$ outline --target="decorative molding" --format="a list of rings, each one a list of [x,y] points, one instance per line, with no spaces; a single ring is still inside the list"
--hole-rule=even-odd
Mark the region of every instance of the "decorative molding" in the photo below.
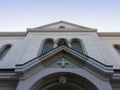
[[[0,72],[0,80],[18,80],[18,78],[15,72],[16,71],[12,72]]]
[[[25,32],[0,32],[0,36],[26,36],[27,33]]]
[[[60,58],[60,59],[57,64],[61,66],[63,68],[65,68],[66,65],[69,65],[69,62],[66,61],[64,57]]]
[[[39,29],[31,28],[27,28],[27,32],[97,32],[97,29],[86,29],[72,28],[67,28],[63,29],[55,28],[45,28]]]
[[[98,32],[97,34],[102,37],[103,36],[110,37],[114,36],[113,37],[119,36],[117,37],[120,37],[120,32]]]

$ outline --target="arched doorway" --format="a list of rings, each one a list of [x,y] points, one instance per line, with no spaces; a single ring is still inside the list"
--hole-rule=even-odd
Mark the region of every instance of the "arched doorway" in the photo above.
[[[32,86],[30,90],[98,90],[97,87],[88,80],[85,78],[75,74],[71,73],[61,72],[63,73],[56,73],[48,75],[43,78],[39,80]]]

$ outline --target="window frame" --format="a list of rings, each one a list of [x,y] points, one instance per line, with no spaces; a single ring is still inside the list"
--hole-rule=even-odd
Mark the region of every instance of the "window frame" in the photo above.
[[[115,44],[114,47],[117,53],[120,55],[120,45],[119,44]]]
[[[3,45],[0,49],[0,60],[2,60],[8,53],[12,46],[11,44],[7,44]]]
[[[42,48],[42,54],[49,52],[51,50],[54,48],[54,41],[52,39],[48,39],[44,41],[43,48]],[[52,43],[52,47],[47,45],[47,43],[49,43],[49,42]],[[49,49],[46,48],[51,47]],[[46,45],[47,45],[47,46]]]

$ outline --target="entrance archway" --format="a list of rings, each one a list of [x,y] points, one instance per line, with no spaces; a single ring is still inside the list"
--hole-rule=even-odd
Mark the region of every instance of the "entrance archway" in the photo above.
[[[61,72],[63,73],[56,73],[48,75],[39,80],[32,86],[30,90],[98,90],[96,86],[88,80],[85,78],[75,74],[71,73]]]

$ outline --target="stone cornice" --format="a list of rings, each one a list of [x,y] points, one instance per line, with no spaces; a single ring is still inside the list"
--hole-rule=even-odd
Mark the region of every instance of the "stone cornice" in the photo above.
[[[0,36],[26,36],[27,33],[25,32],[0,32]]]
[[[70,28],[62,29],[50,28],[36,29],[32,28],[28,28],[27,31],[27,32],[0,32],[0,36],[26,36],[28,32],[96,32],[99,36],[103,37],[101,36],[110,37],[115,37],[113,36],[117,37],[115,36],[120,37],[120,32],[97,32],[97,31],[97,29],[81,29],[81,30],[77,28]]]
[[[97,32],[97,29],[86,29],[72,28],[67,28],[63,29],[55,28],[49,28],[37,29],[33,28],[29,28],[28,27],[27,32]]]
[[[18,79],[16,75],[15,71],[10,72],[8,71],[9,72],[4,71],[2,72],[0,72],[0,80],[17,80]]]
[[[119,36],[120,38],[120,32],[98,32],[97,34],[100,36],[108,36],[106,37],[116,36],[114,37]]]

